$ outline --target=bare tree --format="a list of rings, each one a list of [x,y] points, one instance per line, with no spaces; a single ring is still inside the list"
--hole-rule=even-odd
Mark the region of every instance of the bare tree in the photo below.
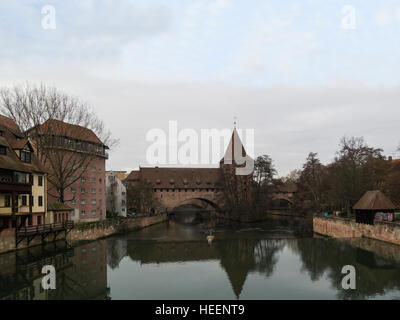
[[[81,178],[94,160],[101,156],[106,157],[105,148],[116,146],[117,142],[105,128],[103,121],[98,118],[92,109],[85,103],[74,97],[61,92],[53,87],[31,85],[27,83],[23,85],[18,85],[11,88],[7,87],[0,89],[0,111],[15,121],[30,140],[40,161],[48,173],[47,178],[50,184],[47,193],[62,202],[73,200],[64,198],[65,190]]]
[[[127,203],[128,207],[131,211],[133,210],[137,213],[147,213],[151,211],[155,211],[156,208],[160,206],[160,204],[155,195],[152,186],[148,183],[143,181],[139,181],[134,183],[129,183],[127,187]]]

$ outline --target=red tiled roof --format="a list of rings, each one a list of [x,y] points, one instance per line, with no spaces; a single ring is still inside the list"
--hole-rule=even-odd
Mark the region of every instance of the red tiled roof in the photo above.
[[[104,145],[102,141],[97,137],[95,133],[91,130],[82,126],[70,124],[65,122],[53,119],[49,119],[40,126],[38,130],[39,133],[49,133],[61,136],[63,136],[83,141],[90,142],[101,145]]]
[[[63,203],[61,203],[55,202],[57,203],[48,203],[47,208],[48,211],[70,211],[74,210],[74,209]]]
[[[21,138],[24,136],[21,131],[17,124],[12,119],[0,114],[0,127],[6,128],[11,131],[14,135]]]
[[[31,163],[25,163],[20,160],[14,150],[19,148],[20,146],[24,147],[29,141],[26,139],[18,139],[21,132],[16,124],[12,119],[0,115],[0,125],[2,125],[2,129],[8,131],[4,133],[4,136],[0,137],[0,144],[6,147],[6,155],[0,155],[0,168],[5,169],[17,171],[28,172],[38,172],[43,173],[44,171],[42,166],[34,153],[31,154]]]
[[[14,149],[23,149],[29,141],[29,140],[25,138],[26,139],[14,140],[10,141],[10,146]]]
[[[126,180],[130,181],[134,181],[139,179],[144,182],[148,183],[155,188],[218,188],[220,180],[220,168],[140,168],[140,171],[132,171]]]

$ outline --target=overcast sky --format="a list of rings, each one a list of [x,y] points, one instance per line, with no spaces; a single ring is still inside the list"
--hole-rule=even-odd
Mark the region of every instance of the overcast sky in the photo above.
[[[121,144],[110,153],[107,169],[126,170],[148,165],[145,152],[151,143],[146,141],[146,135],[153,127],[168,130],[168,120],[178,120],[178,129],[231,129],[236,115],[238,128],[255,130],[255,155],[270,154],[281,176],[301,166],[310,151],[317,152],[324,163],[333,159],[342,136],[364,136],[369,145],[383,148],[386,155],[394,155],[399,144],[400,96],[400,2],[396,0],[320,0],[273,1],[207,0],[45,0],[0,0],[0,85],[11,85],[27,81],[55,86],[90,103]],[[56,29],[44,29],[42,23],[48,12],[42,13],[42,7],[50,4],[56,11]],[[355,8],[355,22],[351,10],[342,8],[349,4]]]

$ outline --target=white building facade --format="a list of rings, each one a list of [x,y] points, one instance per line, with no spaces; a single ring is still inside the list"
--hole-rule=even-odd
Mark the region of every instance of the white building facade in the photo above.
[[[106,208],[107,212],[109,212],[114,215],[125,217],[127,216],[126,189],[124,184],[117,175],[117,172],[109,171],[106,176]]]

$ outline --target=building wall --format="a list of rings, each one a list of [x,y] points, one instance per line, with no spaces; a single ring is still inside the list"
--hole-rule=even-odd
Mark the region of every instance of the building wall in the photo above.
[[[33,200],[32,212],[35,213],[41,213],[46,212],[47,202],[47,191],[46,193],[47,188],[46,183],[47,185],[47,179],[45,175],[44,174],[40,174],[34,173],[33,176],[32,195],[34,199]],[[41,176],[43,180],[42,186],[39,186],[39,176]],[[39,196],[43,197],[42,198],[42,206],[39,206]]]
[[[106,179],[106,200],[107,206],[106,204],[107,211],[111,212],[116,213],[120,216],[127,217],[126,191],[126,187],[114,172],[108,172]]]
[[[106,200],[105,193],[106,195],[105,176],[105,158],[100,157],[96,157],[91,163],[89,167],[79,180],[65,190],[64,195],[65,204],[74,209],[74,213],[70,218],[75,221],[87,221],[85,222],[102,220],[106,218]],[[53,197],[49,194],[49,201],[54,202],[58,200]]]
[[[313,217],[313,228],[315,233],[337,238],[358,238],[363,237],[383,241],[400,245],[400,224],[396,223],[382,222],[375,221],[374,225],[359,224],[352,220],[333,217]]]

